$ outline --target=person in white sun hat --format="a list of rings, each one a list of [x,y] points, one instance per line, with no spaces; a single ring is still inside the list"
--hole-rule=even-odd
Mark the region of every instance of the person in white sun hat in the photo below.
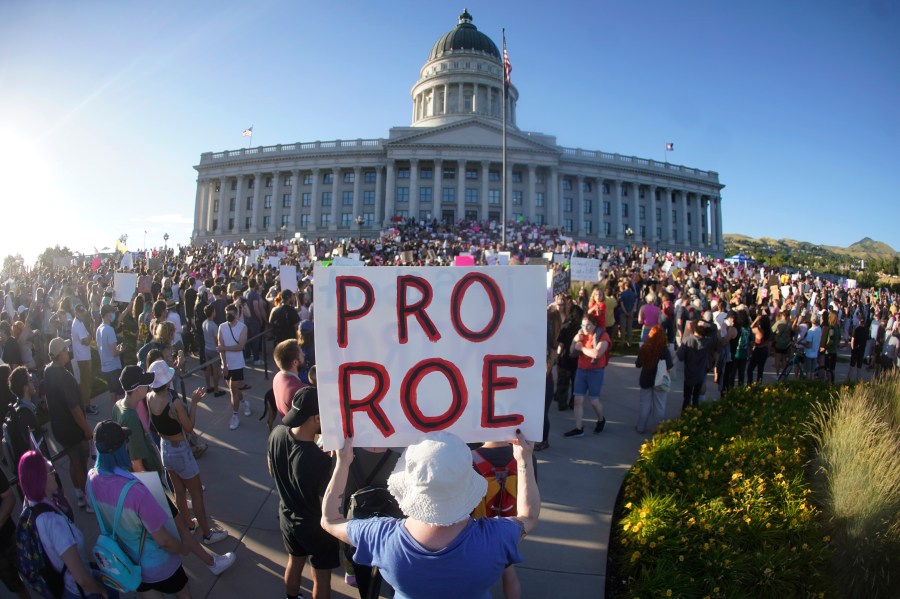
[[[336,465],[324,497],[322,527],[340,540],[356,547],[354,562],[378,567],[383,577],[396,591],[395,598],[427,597],[437,599],[446,597],[489,598],[491,587],[499,580],[506,566],[523,562],[518,547],[520,540],[536,526],[541,505],[532,462],[533,445],[519,433],[512,443],[517,466],[517,517],[470,519],[470,513],[486,494],[486,480],[472,468],[472,453],[461,439],[447,432],[430,433],[405,450],[388,482],[388,489],[408,518],[375,518],[346,520],[339,510],[353,456],[351,439],[347,439],[338,454]]]

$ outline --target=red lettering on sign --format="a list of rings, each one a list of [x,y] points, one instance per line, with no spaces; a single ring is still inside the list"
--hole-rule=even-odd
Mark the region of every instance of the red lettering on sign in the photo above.
[[[481,425],[485,428],[502,428],[520,425],[525,419],[521,414],[513,414],[499,415],[495,414],[495,395],[497,391],[513,389],[517,388],[518,380],[514,378],[498,376],[498,369],[502,367],[523,368],[528,368],[534,365],[533,358],[526,356],[500,355],[485,355],[482,374],[482,412]]]
[[[390,384],[389,375],[383,365],[371,362],[354,362],[339,365],[338,390],[344,438],[352,436],[354,430],[353,423],[353,412],[361,411],[366,413],[385,438],[394,433],[394,428],[379,404],[387,392]],[[363,375],[372,377],[375,382],[373,390],[364,398],[356,400],[351,397],[350,378],[354,375]]]
[[[465,275],[456,283],[451,295],[451,321],[458,334],[466,340],[474,342],[483,342],[490,338],[498,329],[505,313],[505,302],[499,286],[491,277],[479,272],[473,272]],[[468,289],[475,283],[479,283],[484,289],[488,297],[492,314],[491,319],[481,331],[472,331],[462,323],[460,311],[464,297]]]
[[[374,289],[368,281],[360,277],[352,276],[336,276],[337,316],[337,340],[339,348],[346,348],[348,343],[347,323],[351,320],[362,318],[371,311],[375,301]],[[364,296],[363,304],[358,308],[350,310],[347,306],[347,290],[351,287],[355,287],[361,290]]]
[[[397,300],[398,334],[399,343],[404,344],[408,342],[408,325],[407,320],[410,315],[414,316],[430,341],[435,342],[442,337],[426,311],[433,298],[433,290],[428,281],[420,277],[409,275],[397,276]],[[423,295],[417,302],[407,305],[407,288],[415,288]]]
[[[432,432],[446,429],[455,423],[465,410],[468,400],[468,393],[460,370],[451,362],[438,358],[432,358],[421,361],[412,367],[404,378],[400,391],[400,399],[403,410],[409,422],[417,429],[423,432]],[[417,386],[424,377],[433,372],[439,372],[445,375],[450,385],[452,400],[448,409],[442,414],[435,416],[426,416],[418,406]]]

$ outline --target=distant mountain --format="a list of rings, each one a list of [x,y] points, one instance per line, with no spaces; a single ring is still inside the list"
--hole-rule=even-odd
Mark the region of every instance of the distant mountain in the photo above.
[[[898,257],[900,253],[885,243],[873,240],[867,237],[847,247],[821,245],[786,238],[776,239],[764,237],[758,239],[739,234],[724,234],[727,254],[729,248],[746,253],[771,256],[780,253],[790,255],[798,252],[823,257],[831,253],[833,258],[840,256],[859,259],[864,258],[873,259]]]

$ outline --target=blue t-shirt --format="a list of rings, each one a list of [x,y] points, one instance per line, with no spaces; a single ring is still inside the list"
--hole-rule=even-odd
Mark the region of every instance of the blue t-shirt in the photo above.
[[[99,357],[100,357],[100,368],[101,372],[110,372],[122,369],[122,364],[120,358],[112,354],[111,347],[115,346],[118,342],[114,328],[110,325],[103,323],[98,328],[96,332],[96,339]]]
[[[481,518],[469,521],[468,525],[450,545],[438,551],[430,551],[421,546],[404,527],[405,520],[389,518],[372,518],[363,520],[349,520],[346,533],[356,549],[353,560],[360,564],[378,566],[383,577],[396,590],[395,599],[403,599],[427,597],[433,599],[466,597],[476,599],[490,599],[490,588],[498,581],[507,566],[523,562],[517,546],[523,530],[518,522],[510,518]]]

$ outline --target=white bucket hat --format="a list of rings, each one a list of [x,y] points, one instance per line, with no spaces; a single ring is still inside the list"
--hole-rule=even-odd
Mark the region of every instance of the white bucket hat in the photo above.
[[[152,388],[158,388],[164,386],[174,378],[175,370],[169,366],[164,360],[156,360],[147,368],[147,373],[154,375],[154,379],[151,385]]]
[[[402,511],[408,516],[431,525],[448,526],[466,519],[487,491],[487,481],[473,469],[471,451],[461,439],[451,433],[439,432],[429,434],[421,441],[408,447],[403,453],[388,481],[388,489],[397,500]]]

